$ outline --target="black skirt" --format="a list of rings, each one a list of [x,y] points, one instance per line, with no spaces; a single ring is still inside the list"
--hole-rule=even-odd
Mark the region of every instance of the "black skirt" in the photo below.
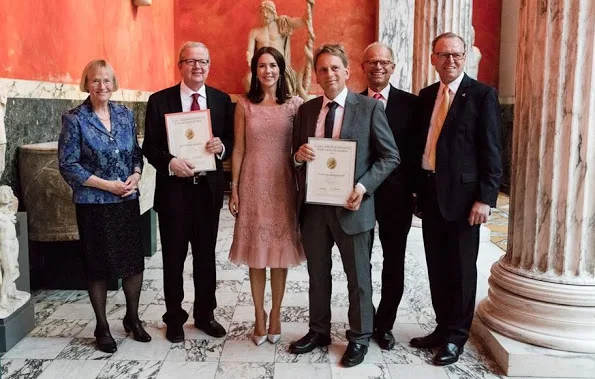
[[[106,280],[122,278],[140,273],[144,270],[144,258],[141,234],[139,200],[135,199],[119,203],[105,204],[76,204],[76,214],[83,256],[84,271],[88,280]]]

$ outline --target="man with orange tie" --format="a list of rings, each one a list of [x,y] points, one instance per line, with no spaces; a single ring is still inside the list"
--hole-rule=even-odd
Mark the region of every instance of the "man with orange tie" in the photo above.
[[[437,327],[429,336],[414,338],[409,342],[412,346],[420,348],[438,348],[432,361],[438,365],[447,365],[457,361],[467,340],[474,313],[477,275],[476,263],[479,245],[480,225],[488,220],[491,208],[496,205],[500,180],[502,173],[500,151],[501,119],[497,93],[495,89],[473,80],[464,73],[466,43],[461,37],[453,33],[444,33],[433,39],[431,61],[440,78],[439,82],[421,90],[419,96],[421,104],[419,152],[421,156],[421,170],[418,187],[418,199],[423,218],[423,235],[432,301],[437,321]]]
[[[166,311],[162,318],[167,326],[166,337],[170,342],[182,342],[185,336],[183,326],[189,315],[182,307],[184,292],[183,270],[188,251],[188,244],[191,243],[194,287],[194,301],[193,314],[195,327],[214,337],[223,337],[227,331],[214,319],[216,281],[215,254],[219,216],[223,201],[224,176],[221,159],[231,154],[233,143],[233,113],[230,96],[205,84],[211,67],[210,55],[206,46],[199,42],[185,42],[179,51],[178,66],[182,79],[179,84],[152,94],[148,100],[145,125],[145,138],[142,148],[144,154],[157,171],[154,204],[154,209],[158,213],[163,257],[164,292]],[[174,156],[169,152],[165,121],[165,115],[169,113],[195,111],[209,109],[213,136],[206,144],[205,150],[216,155],[216,171],[195,172],[192,163]]]
[[[407,236],[411,227],[413,208],[413,185],[419,159],[415,152],[415,134],[417,130],[415,122],[419,99],[414,95],[393,87],[389,82],[395,68],[394,55],[391,48],[384,43],[376,42],[371,44],[364,50],[362,67],[369,88],[360,94],[378,99],[384,106],[389,125],[394,136],[401,158],[401,163],[377,189],[375,197],[375,209],[383,255],[381,300],[375,315],[373,337],[382,349],[389,350],[395,346],[395,340],[391,331],[396,319],[397,310],[403,294],[404,286],[404,267]],[[375,230],[371,230],[372,238]]]

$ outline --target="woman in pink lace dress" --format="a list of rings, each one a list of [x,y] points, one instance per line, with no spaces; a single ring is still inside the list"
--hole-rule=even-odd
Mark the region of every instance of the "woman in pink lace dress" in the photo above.
[[[232,161],[232,184],[229,209],[236,218],[234,236],[229,258],[235,264],[246,264],[249,268],[249,274],[255,309],[255,327],[252,339],[256,345],[260,345],[268,339],[273,343],[280,341],[281,327],[280,314],[288,267],[297,265],[305,259],[298,232],[295,208],[296,200],[296,188],[293,176],[290,156],[293,120],[303,100],[289,96],[285,80],[285,62],[283,57],[275,48],[263,47],[256,52],[251,62],[251,85],[247,96],[238,100],[235,115],[235,140]],[[272,302],[268,331],[266,327],[267,315],[264,306],[264,296],[267,266],[270,270]]]

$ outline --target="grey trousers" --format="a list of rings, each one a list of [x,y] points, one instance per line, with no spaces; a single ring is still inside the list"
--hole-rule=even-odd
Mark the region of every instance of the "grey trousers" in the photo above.
[[[331,249],[335,243],[340,252],[348,283],[349,301],[349,307],[348,316],[350,327],[346,334],[348,341],[368,345],[373,331],[373,318],[372,289],[370,271],[370,248],[371,240],[369,231],[353,235],[346,235],[337,219],[335,207],[329,206],[306,204],[303,210],[302,235],[309,275],[309,296],[310,330],[323,335],[330,335],[331,323],[331,310],[330,306],[332,287],[331,267],[332,269]]]

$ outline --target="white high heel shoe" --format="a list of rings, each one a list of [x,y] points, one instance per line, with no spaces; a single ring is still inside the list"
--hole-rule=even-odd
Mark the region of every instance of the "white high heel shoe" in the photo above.
[[[267,339],[267,335],[260,336],[256,336],[254,333],[251,335],[251,339],[253,343],[257,346],[259,346],[263,344]]]
[[[267,339],[273,344],[275,344],[279,342],[281,338],[281,334],[267,334]]]

